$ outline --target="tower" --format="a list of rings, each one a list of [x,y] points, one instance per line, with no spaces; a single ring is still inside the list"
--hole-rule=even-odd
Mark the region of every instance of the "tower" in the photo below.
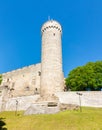
[[[43,25],[41,29],[42,37],[42,51],[41,68],[41,95],[42,97],[47,96],[53,96],[55,93],[56,92],[62,91],[64,87],[64,80],[62,68],[62,39],[61,41],[62,30],[61,26],[57,21],[53,20],[50,20],[43,24]]]

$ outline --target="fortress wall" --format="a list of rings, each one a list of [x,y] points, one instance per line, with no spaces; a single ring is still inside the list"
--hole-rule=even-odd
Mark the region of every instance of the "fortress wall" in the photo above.
[[[3,78],[17,77],[17,75],[21,75],[31,72],[35,73],[33,72],[35,72],[40,68],[41,64],[39,63],[40,64],[36,64],[24,67],[20,69],[15,70],[5,73],[2,74]]]
[[[9,111],[7,110],[11,111],[15,111],[17,107],[17,111],[21,110],[25,110],[33,103],[38,99],[40,95],[32,95],[30,96],[24,96],[20,97],[10,98],[9,99],[6,104],[5,107],[5,111]]]
[[[40,91],[40,77],[39,72],[41,72],[41,64],[35,64],[37,65],[33,65],[19,69],[17,69],[17,70],[2,74],[3,78],[3,82],[2,82],[1,86],[8,86],[8,92],[9,90],[8,94],[14,97],[19,96],[27,95],[31,95],[34,94],[35,89],[37,88],[37,91]],[[13,89],[11,92],[10,90],[13,88]]]
[[[8,110],[11,111],[16,110],[16,100],[18,101],[17,108],[17,110],[26,110],[31,104],[36,102],[36,100],[41,96],[39,95],[32,95],[28,96],[24,96],[18,97],[9,98],[6,102],[5,107],[6,108],[2,109],[4,112],[5,110],[8,111]],[[82,93],[81,100],[81,104],[82,106],[95,107],[101,107],[102,109],[102,92],[100,91],[96,91],[98,92],[93,91],[87,92],[89,91],[83,91],[85,92],[81,91],[83,92],[79,92]],[[56,95],[57,97],[58,95],[60,103],[73,104],[75,104],[80,105],[79,100],[79,95],[75,94],[78,92],[60,92],[56,93]],[[1,105],[2,103],[3,105],[2,101],[2,97],[0,97],[0,107]],[[1,108],[0,109],[1,111]]]
[[[83,106],[98,107],[102,107],[102,91],[77,91],[80,93],[82,93],[82,96],[80,96],[81,98],[81,105]],[[77,92],[60,92],[55,94],[58,96],[61,103],[74,104],[80,105],[79,100],[79,95],[76,94]]]

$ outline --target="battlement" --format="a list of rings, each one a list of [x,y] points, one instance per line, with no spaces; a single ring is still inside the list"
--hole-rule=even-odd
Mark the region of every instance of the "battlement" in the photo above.
[[[40,68],[41,64],[39,63],[37,64],[26,66],[22,68],[16,69],[18,70],[13,70],[9,72],[3,73],[2,76],[5,77],[17,76],[17,75],[26,73],[32,71],[36,71],[37,69],[35,68]]]
[[[55,29],[62,33],[62,28],[60,24],[56,21],[52,20],[48,21],[42,26],[41,33],[42,31],[42,33],[46,31],[47,30],[51,29]]]
[[[62,92],[64,87],[64,83],[63,80],[64,78],[62,70],[62,38],[61,40],[62,29],[61,24],[54,20],[50,20],[46,22],[45,22],[42,27],[41,29],[42,35],[42,54],[41,63],[28,66],[14,70],[10,72],[4,73],[2,75],[3,80],[1,85],[0,86],[2,94],[1,93],[2,101],[1,110],[6,110],[7,100],[8,102],[10,98],[11,99],[18,97],[25,96],[38,95],[40,94],[40,98],[35,101],[47,101],[51,102],[54,101],[58,101],[58,99],[55,95],[56,92]],[[28,104],[29,100],[26,104]]]

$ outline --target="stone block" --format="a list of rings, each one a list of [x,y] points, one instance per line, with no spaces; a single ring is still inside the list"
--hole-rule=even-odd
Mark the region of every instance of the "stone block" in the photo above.
[[[25,112],[24,115],[38,114],[51,114],[58,113],[60,111],[59,106],[58,104],[54,103],[50,102],[52,103],[46,102],[42,102],[40,103],[35,103],[30,106]],[[49,104],[52,105],[52,104],[54,105],[49,107]]]

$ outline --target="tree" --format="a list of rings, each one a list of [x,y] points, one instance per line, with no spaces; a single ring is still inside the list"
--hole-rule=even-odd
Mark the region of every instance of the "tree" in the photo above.
[[[2,81],[2,75],[0,75],[0,85]]]
[[[2,120],[6,118],[0,118],[0,130],[7,130],[7,128],[5,128],[6,123]]]
[[[89,88],[92,90],[100,90],[102,87],[102,61],[99,61],[95,62],[90,62],[83,66],[78,67],[69,72],[67,79],[66,77],[66,84],[67,88],[72,90],[73,91],[80,91],[87,90]]]

